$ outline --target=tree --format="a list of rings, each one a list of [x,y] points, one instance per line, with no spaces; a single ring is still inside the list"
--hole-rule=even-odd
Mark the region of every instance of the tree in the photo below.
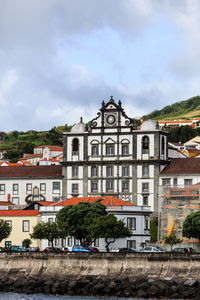
[[[9,224],[4,221],[5,220],[0,219],[0,242],[4,239],[8,237],[10,235],[12,228]]]
[[[90,226],[89,229],[91,233],[91,235],[94,239],[101,238],[105,238],[105,243],[106,243],[105,247],[107,252],[110,252],[109,246],[110,244],[115,242],[115,240],[119,238],[123,238],[132,236],[132,234],[129,228],[125,226],[124,222],[121,220],[117,220],[117,219],[113,214],[109,214],[107,215],[101,216],[97,218],[96,219]]]
[[[65,207],[58,212],[57,217],[57,222],[60,229],[62,231],[65,233],[65,236],[72,236],[76,239],[80,240],[80,243],[85,246],[91,245],[94,240],[89,229],[89,227],[94,221],[97,217],[106,215],[107,214],[105,206],[99,203],[94,203],[92,204],[87,202],[83,202],[76,205],[70,205]]]
[[[195,238],[200,239],[200,211],[197,211],[199,212],[192,213],[186,217],[186,218],[183,224],[183,230],[182,232],[183,236],[187,237],[188,238]]]
[[[31,240],[27,238],[28,239],[24,239],[22,242],[22,246],[27,248],[30,247],[31,243],[32,245],[32,241]]]
[[[167,236],[164,238],[165,242],[165,244],[169,244],[171,248],[172,251],[173,244],[174,245],[178,243],[181,243],[182,240],[176,237],[176,236],[173,232],[169,237]]]
[[[63,237],[63,236],[62,232],[58,229],[57,223],[53,222],[45,222],[47,223],[41,222],[43,223],[38,223],[33,229],[33,233],[29,236],[34,239],[38,239],[42,240],[43,239],[47,239],[51,244],[52,248],[54,247],[53,243],[55,239]]]

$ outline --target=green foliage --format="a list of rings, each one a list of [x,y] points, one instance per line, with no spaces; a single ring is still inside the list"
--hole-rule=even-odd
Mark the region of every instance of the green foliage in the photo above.
[[[80,240],[80,244],[87,246],[91,245],[93,241],[93,237],[91,236],[90,227],[94,220],[98,218],[99,216],[103,216],[107,214],[105,206],[99,203],[92,204],[87,202],[83,202],[76,205],[70,205],[65,207],[58,212],[57,217],[57,222],[60,230],[64,232],[65,236],[72,236],[76,239]]]
[[[181,118],[188,113],[196,110],[200,110],[200,96],[196,96],[187,100],[177,102],[171,105],[166,106],[162,109],[160,110],[156,110],[151,113],[151,118],[155,119],[156,120],[162,120],[172,118],[172,117],[177,118]],[[143,116],[143,119],[147,119],[147,116]]]
[[[157,242],[158,225],[158,217],[154,217],[151,221],[150,219],[150,231],[151,239],[151,243],[153,243]]]
[[[168,237],[167,235],[164,239],[165,241],[165,244],[169,244],[171,247],[171,251],[173,246],[174,245],[178,243],[181,243],[182,241],[181,239],[177,238],[175,234],[174,233],[173,231],[172,234]]]
[[[95,221],[89,226],[89,230],[91,235],[94,239],[101,238],[105,238],[106,248],[107,252],[109,252],[109,246],[110,244],[115,242],[116,239],[121,238],[130,237],[132,234],[128,227],[127,228],[122,220],[117,220],[117,218],[112,214],[106,214],[108,215],[101,216],[95,219]]]
[[[197,129],[195,129],[190,126],[179,126],[181,127],[170,128],[168,129],[169,135],[169,141],[172,142],[179,143],[177,142],[184,143],[193,138],[199,134],[199,130]]]
[[[9,237],[9,236],[11,232],[12,228],[9,224],[4,221],[5,220],[0,219],[0,242],[4,239],[8,237]]]
[[[27,238],[28,239],[24,239],[22,242],[22,246],[27,248],[30,247],[31,243],[32,245],[32,241],[31,240]]]
[[[193,213],[187,216],[183,224],[183,229],[182,233],[184,237],[191,238],[195,238],[200,239],[200,211]]]
[[[6,158],[10,160],[10,162],[13,162],[14,163],[18,161],[18,160],[21,156],[21,151],[17,149],[10,149],[12,150],[8,150],[4,156]]]
[[[65,236],[63,234],[58,228],[57,223],[53,222],[45,222],[47,223],[41,222],[43,223],[38,223],[33,229],[33,233],[29,236],[34,239],[38,239],[42,240],[43,239],[47,239],[51,244],[53,248],[53,245],[54,239],[60,238]]]
[[[62,138],[63,132],[62,132],[56,129],[58,128],[54,127],[47,133],[46,138],[49,144],[56,145],[62,145]]]

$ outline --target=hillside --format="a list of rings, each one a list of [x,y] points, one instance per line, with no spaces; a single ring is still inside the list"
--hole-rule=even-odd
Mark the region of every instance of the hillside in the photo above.
[[[0,141],[0,151],[6,150],[6,155],[5,153],[4,158],[10,159],[11,162],[16,162],[19,158],[23,157],[24,152],[25,153],[29,153],[29,154],[33,153],[33,147],[46,144],[51,145],[58,145],[62,146],[62,141],[63,131],[66,130],[70,130],[70,127],[66,128],[63,126],[59,126],[57,127],[53,127],[51,130],[38,132],[33,130],[30,130],[26,132],[19,131],[15,131],[9,132],[5,134],[5,139],[2,141]]]
[[[200,117],[200,96],[196,96],[186,100],[177,102],[171,105],[166,106],[162,109],[153,111],[150,115],[152,119],[161,121],[162,120],[166,120],[183,119],[181,120],[187,119],[191,119],[196,117]],[[141,118],[145,120],[149,118],[149,115],[146,115]]]

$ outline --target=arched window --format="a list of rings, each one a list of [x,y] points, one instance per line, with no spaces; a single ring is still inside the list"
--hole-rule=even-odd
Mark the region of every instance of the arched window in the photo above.
[[[78,152],[79,150],[79,140],[76,138],[74,138],[72,144],[72,152]]]
[[[165,141],[164,136],[162,136],[161,143],[161,154],[164,155],[165,153]]]
[[[142,141],[142,153],[144,154],[148,154],[149,152],[149,137],[147,136],[143,136]]]

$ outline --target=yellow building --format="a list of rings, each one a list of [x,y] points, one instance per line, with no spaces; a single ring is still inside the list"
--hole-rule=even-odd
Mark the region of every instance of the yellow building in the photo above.
[[[0,210],[0,219],[4,220],[5,221],[11,225],[12,229],[11,233],[8,238],[1,241],[0,246],[3,247],[8,247],[12,245],[14,245],[21,246],[24,239],[31,239],[29,235],[33,232],[33,228],[36,224],[41,222],[41,215],[40,215],[38,210]],[[31,246],[33,247],[37,247],[41,248],[41,242],[40,240],[32,239],[32,243]]]

